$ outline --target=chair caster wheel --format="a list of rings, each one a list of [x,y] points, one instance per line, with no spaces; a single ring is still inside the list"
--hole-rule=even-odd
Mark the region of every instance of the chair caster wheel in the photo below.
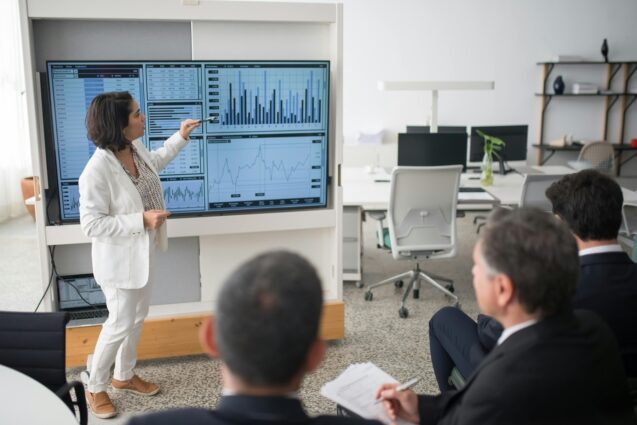
[[[404,284],[403,280],[399,280],[394,282],[394,286],[397,288],[402,288]]]
[[[451,293],[455,293],[455,286],[454,288],[453,284],[448,284],[444,286],[446,287],[445,288],[451,292]]]
[[[370,291],[366,291],[364,297],[365,301],[372,301],[373,299],[373,293]]]
[[[414,289],[413,292],[413,298],[415,299],[419,299],[419,289]]]
[[[456,301],[453,306],[456,308],[461,309],[461,305],[459,301]]]
[[[364,287],[364,283],[361,281],[357,281],[355,284],[356,288],[362,288]]]
[[[402,318],[407,318],[409,313],[408,309],[404,307],[401,307],[399,310],[399,317]]]

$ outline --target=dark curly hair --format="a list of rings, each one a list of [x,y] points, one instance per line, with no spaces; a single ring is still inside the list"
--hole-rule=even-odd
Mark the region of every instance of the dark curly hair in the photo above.
[[[620,187],[612,178],[594,170],[584,170],[577,173],[566,175],[551,185],[546,191],[546,197],[551,201],[553,212],[561,218],[578,238],[584,241],[595,240],[607,240],[616,239],[622,222],[623,195]]]
[[[124,149],[129,143],[124,135],[123,131],[128,125],[128,119],[133,98],[129,92],[107,92],[96,96],[92,101],[87,112],[86,118],[87,136],[98,147],[104,149],[109,149],[114,152]]]

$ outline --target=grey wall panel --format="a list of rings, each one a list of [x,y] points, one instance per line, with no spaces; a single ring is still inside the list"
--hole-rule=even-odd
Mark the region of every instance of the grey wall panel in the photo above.
[[[189,302],[198,302],[201,298],[201,285],[199,261],[199,238],[195,237],[169,239],[169,246],[166,252],[157,251],[154,268],[155,280],[151,300],[151,305],[156,305]],[[78,244],[76,245],[58,245],[55,250],[55,259],[57,271],[61,275],[85,274],[92,273],[91,256],[91,244]]]
[[[36,67],[38,72],[46,72],[46,60],[191,60],[191,33],[190,22],[152,22],[134,21],[127,22],[99,21],[35,20],[33,24],[33,35]]]

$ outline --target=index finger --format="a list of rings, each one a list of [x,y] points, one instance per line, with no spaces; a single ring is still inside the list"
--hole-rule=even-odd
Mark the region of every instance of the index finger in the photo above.
[[[171,212],[166,210],[158,210],[157,215],[159,217],[167,217],[171,215]]]

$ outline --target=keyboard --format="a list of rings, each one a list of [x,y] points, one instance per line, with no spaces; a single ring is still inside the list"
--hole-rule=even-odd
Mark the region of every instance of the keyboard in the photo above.
[[[479,193],[481,192],[485,192],[485,190],[483,188],[479,187],[459,187],[459,192],[475,192]]]
[[[108,309],[91,309],[93,310],[77,311],[73,311],[69,313],[70,320],[78,320],[98,318],[107,317],[108,315]]]

